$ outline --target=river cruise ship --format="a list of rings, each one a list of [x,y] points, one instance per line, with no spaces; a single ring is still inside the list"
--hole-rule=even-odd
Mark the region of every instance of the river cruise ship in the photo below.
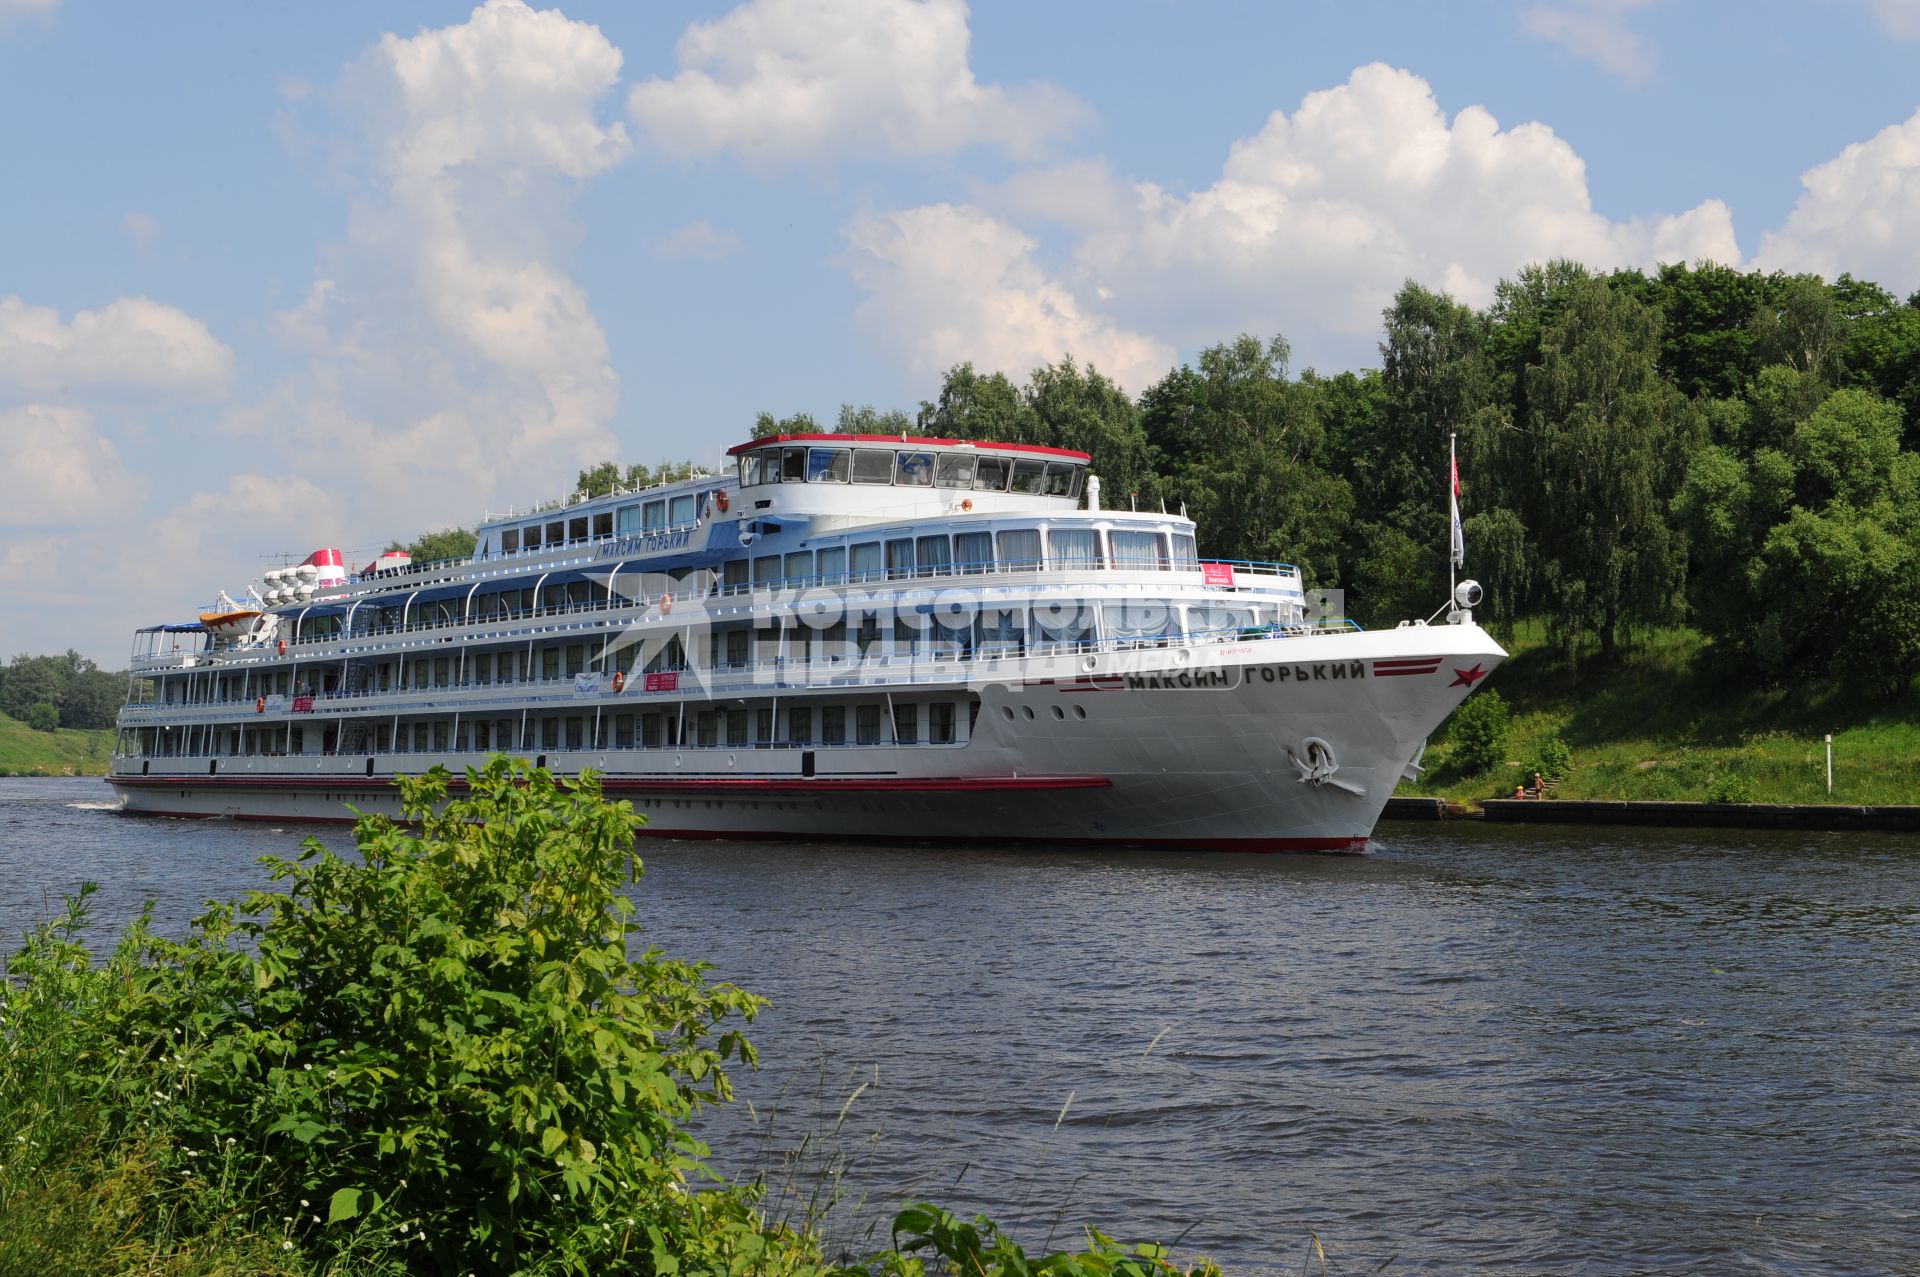
[[[1468,582],[1445,622],[1370,631],[1319,615],[1292,565],[1203,560],[1185,515],[1104,508],[1087,454],[1043,447],[894,436],[770,436],[731,449],[729,471],[484,521],[471,559],[425,563],[390,554],[353,572],[336,549],[269,572],[239,602],[224,594],[195,621],[140,630],[109,779],[130,812],[285,821],[346,818],[345,806],[395,811],[394,775],[468,766],[504,750],[568,776],[589,768],[649,818],[644,834],[673,837],[1021,841],[1269,851],[1363,849],[1398,779],[1415,774],[1426,737],[1506,654],[1471,618]]]

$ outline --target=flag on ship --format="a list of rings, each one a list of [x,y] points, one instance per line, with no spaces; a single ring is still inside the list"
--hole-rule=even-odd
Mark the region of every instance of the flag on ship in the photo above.
[[[1451,503],[1451,561],[1454,567],[1464,567],[1464,542],[1459,503],[1460,487],[1454,438],[1450,433],[1449,444],[1450,455]]]

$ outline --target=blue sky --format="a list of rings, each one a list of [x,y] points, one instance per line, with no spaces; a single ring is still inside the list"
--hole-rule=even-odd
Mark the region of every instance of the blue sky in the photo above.
[[[0,654],[72,647],[117,666],[133,626],[184,617],[223,586],[237,592],[276,556],[333,544],[368,558],[391,539],[563,493],[583,462],[717,456],[763,409],[831,416],[842,401],[912,408],[959,359],[1015,374],[1070,352],[1138,389],[1206,344],[1246,331],[1288,336],[1298,364],[1329,370],[1373,363],[1379,309],[1408,276],[1478,303],[1525,261],[1564,254],[1601,266],[1706,258],[1771,269],[1856,272],[1906,295],[1920,274],[1920,0],[1730,3],[1707,0],[1537,0],[1515,4],[1224,3],[962,4],[955,0],[753,0],[740,4],[172,6],[0,0],[0,631]]]

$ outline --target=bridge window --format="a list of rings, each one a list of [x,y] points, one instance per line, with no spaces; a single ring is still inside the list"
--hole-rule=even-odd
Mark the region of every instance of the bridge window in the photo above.
[[[894,470],[894,456],[891,451],[878,449],[855,449],[853,457],[852,479],[855,484],[889,485],[893,482]]]
[[[808,452],[807,481],[814,483],[845,483],[849,481],[851,469],[851,453],[849,449],[831,448],[810,448]]]
[[[1058,462],[1048,462],[1046,469],[1046,490],[1048,495],[1063,497],[1077,496],[1079,475],[1081,467],[1068,463]]]
[[[1011,462],[1003,457],[982,456],[977,458],[974,485],[975,490],[1000,491],[1007,491],[1011,470]]]
[[[972,453],[952,452],[939,454],[937,466],[937,485],[944,488],[972,488],[976,458]]]
[[[743,487],[756,486],[764,482],[764,461],[760,451],[752,451],[741,456],[738,461],[740,485]]]
[[[1039,495],[1044,492],[1045,478],[1045,464],[1037,460],[1019,459],[1013,462],[1011,490],[1017,493]]]
[[[784,482],[798,483],[805,481],[807,464],[806,460],[808,449],[804,447],[790,447],[782,450],[780,480]]]
[[[933,453],[918,451],[904,451],[897,454],[896,483],[902,486],[930,486],[933,478]]]

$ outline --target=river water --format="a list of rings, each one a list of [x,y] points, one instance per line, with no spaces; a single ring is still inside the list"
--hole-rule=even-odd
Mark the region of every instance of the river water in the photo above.
[[[741,1102],[704,1122],[720,1168],[806,1189],[834,1171],[844,1200],[827,1223],[857,1251],[904,1196],[995,1215],[1029,1248],[1075,1241],[1083,1221],[1132,1239],[1176,1239],[1242,1273],[1299,1273],[1316,1236],[1337,1273],[1920,1273],[1920,838],[1891,836],[1510,827],[1385,825],[1371,855],[1339,858],[719,844],[644,844],[648,873],[635,898],[653,941],[773,1000],[754,1030],[763,1069],[737,1079]],[[102,925],[116,924],[151,896],[163,929],[179,931],[201,900],[264,884],[254,856],[290,850],[304,830],[118,816],[99,781],[0,780],[0,932],[12,938],[84,878],[100,882]]]

